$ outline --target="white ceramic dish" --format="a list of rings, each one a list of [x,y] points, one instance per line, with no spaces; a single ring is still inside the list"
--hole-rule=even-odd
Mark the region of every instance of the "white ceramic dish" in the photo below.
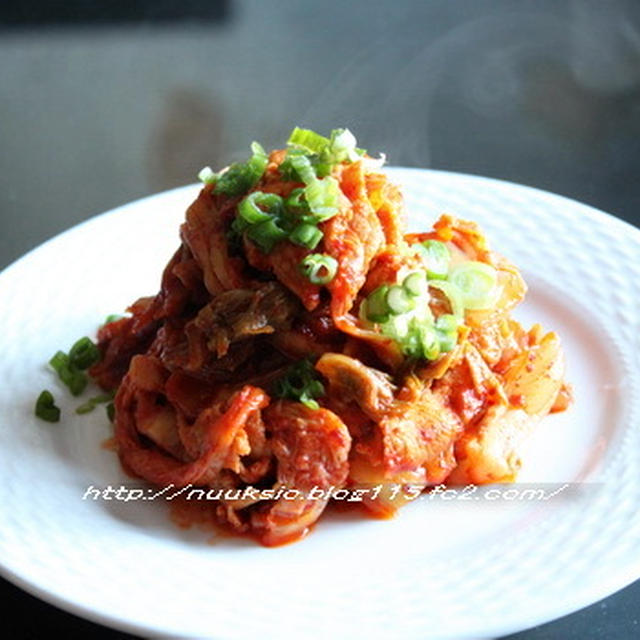
[[[178,243],[178,226],[198,187],[190,186],[143,199],[87,221],[34,250],[0,274],[0,374],[4,382],[0,389],[0,562],[3,575],[30,592],[73,613],[132,633],[178,637],[365,637],[369,638],[488,637],[516,631],[564,615],[606,596],[640,576],[640,348],[640,231],[599,211],[555,195],[512,184],[460,174],[395,168],[388,173],[404,187],[413,229],[427,228],[442,210],[479,222],[493,247],[511,258],[522,270],[531,290],[516,316],[528,323],[538,321],[561,334],[567,357],[567,377],[575,387],[575,405],[566,413],[548,417],[532,438],[519,481],[551,490],[564,487],[550,500],[426,498],[410,504],[392,521],[362,520],[341,515],[324,518],[307,540],[270,550],[244,540],[221,539],[211,545],[207,533],[177,530],[168,520],[166,502],[82,499],[88,487],[142,486],[122,473],[115,455],[99,446],[111,431],[101,409],[85,417],[73,414],[75,403],[57,384],[44,363],[59,348],[68,348],[79,335],[91,335],[105,315],[121,310],[138,296],[156,293],[161,271]],[[43,387],[53,390],[65,414],[59,424],[48,424],[33,417],[33,401]]]

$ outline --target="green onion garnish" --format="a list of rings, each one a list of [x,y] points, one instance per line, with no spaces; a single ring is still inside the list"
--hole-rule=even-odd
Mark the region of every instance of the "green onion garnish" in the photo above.
[[[259,223],[270,219],[275,215],[277,216],[281,214],[283,209],[283,199],[276,194],[257,191],[250,194],[239,203],[238,208],[238,213],[245,222],[250,225]]]
[[[329,139],[309,129],[303,129],[296,126],[291,133],[287,142],[287,145],[299,148],[311,154],[320,154],[331,144]]]
[[[457,343],[457,331],[459,323],[459,318],[450,314],[444,314],[437,318],[435,325],[435,329],[438,336],[440,347],[440,351],[444,353],[452,350]]]
[[[461,291],[462,303],[466,309],[475,310],[488,308],[493,303],[497,289],[497,272],[493,267],[485,263],[476,261],[469,261],[456,266],[450,275],[449,280]]]
[[[198,174],[198,178],[202,183],[207,184],[212,184],[216,182],[218,176],[209,166],[205,166]]]
[[[321,180],[315,180],[307,184],[304,190],[306,200],[308,204],[313,219],[318,222],[326,221],[336,215],[338,211],[340,188],[337,181],[331,177],[327,177]]]
[[[431,324],[421,324],[416,326],[416,332],[418,336],[421,352],[421,356],[429,360],[434,360],[438,358],[440,354],[440,341],[437,332]]]
[[[76,408],[76,414],[85,414],[93,411],[98,404],[107,403],[112,401],[114,397],[114,393],[109,393],[107,394],[102,394],[91,398],[85,403],[81,405]]]
[[[338,262],[332,257],[326,254],[319,254],[311,254],[305,257],[300,264],[300,268],[302,272],[309,280],[313,284],[320,285],[324,285],[332,281],[336,274],[338,269]]]
[[[293,155],[287,158],[289,170],[292,177],[305,184],[309,184],[317,180],[317,176],[309,158],[303,155]]]
[[[85,388],[88,382],[87,376],[75,366],[71,363],[70,356],[59,350],[49,361],[50,366],[56,371],[60,379],[69,389],[74,396],[80,395]]]
[[[250,226],[246,231],[247,236],[265,253],[270,253],[277,243],[287,238],[288,233],[278,226],[278,222],[275,217],[271,217],[267,220]]]
[[[311,250],[315,249],[323,237],[323,233],[317,226],[306,223],[302,223],[295,228],[291,233],[289,237],[290,241],[296,244],[307,248]]]
[[[345,161],[352,162],[357,160],[358,156],[363,155],[364,151],[356,148],[357,141],[354,135],[347,129],[334,129],[331,133],[331,137],[328,151],[330,156],[334,163],[339,163]]]
[[[103,325],[110,324],[108,323],[114,322],[123,318],[124,316],[120,314],[109,314],[105,319]]]
[[[325,391],[322,383],[318,378],[318,374],[309,360],[302,360],[289,367],[282,378],[277,382],[275,393],[276,397],[285,398],[299,401],[309,408],[318,410],[319,406],[315,398],[324,396]]]
[[[415,297],[426,295],[428,292],[427,280],[424,272],[416,271],[406,276],[402,284],[403,287],[410,296]]]
[[[110,402],[110,403],[106,405],[106,411],[108,418],[111,422],[113,422],[115,418],[115,406],[113,402]]]
[[[60,408],[55,405],[54,398],[50,391],[44,389],[37,398],[35,406],[35,415],[44,420],[50,422],[59,422],[61,413]]]
[[[378,323],[381,333],[395,341],[405,356],[418,359],[436,360],[440,355],[453,349],[457,342],[459,325],[462,318],[452,314],[444,314],[434,323],[432,312],[429,306],[430,297],[428,287],[432,286],[447,293],[447,298],[452,298],[451,307],[461,314],[465,312],[456,286],[445,280],[428,281],[424,271],[415,271],[404,278],[402,284],[382,285],[373,291],[366,299],[361,307],[361,317],[370,322]]]
[[[268,156],[260,144],[256,142],[251,143],[252,157],[245,163],[235,163],[231,165],[227,171],[218,175],[214,193],[218,194],[222,194],[233,197],[238,196],[250,190],[260,179],[264,173],[268,162]]]
[[[449,333],[457,331],[459,324],[459,319],[455,316],[451,314],[443,314],[436,319],[435,325],[438,330]]]
[[[372,292],[367,298],[365,302],[366,307],[365,309],[367,319],[372,322],[384,322],[389,318],[390,310],[387,301],[387,294],[389,289],[389,285],[382,285]]]
[[[281,226],[283,210],[283,198],[276,194],[257,191],[250,194],[238,204],[238,215],[232,223],[232,229],[234,233],[240,234],[246,231],[247,236],[265,253],[271,252],[276,244],[287,237],[287,233]]]
[[[398,285],[392,285],[388,290],[386,297],[387,306],[392,314],[397,315],[405,313],[413,308],[414,304],[411,297],[403,287]]]
[[[451,257],[448,247],[442,242],[435,240],[429,240],[414,245],[420,255],[427,260],[427,275],[429,279],[446,279],[449,271],[449,265]]]
[[[100,361],[101,357],[100,349],[87,337],[83,337],[76,342],[71,348],[69,352],[69,362],[71,366],[82,370],[87,368]]]
[[[321,178],[328,175],[331,171],[332,167],[343,162],[353,162],[366,153],[365,151],[356,147],[356,139],[348,129],[333,129],[329,139],[311,130],[297,127],[292,131],[287,144],[290,148],[286,159],[280,164],[279,171],[286,180],[297,180],[308,184],[316,177]],[[302,163],[298,158],[306,157],[307,163]]]
[[[289,196],[284,203],[286,210],[292,213],[300,215],[309,213],[309,207],[307,202],[304,198],[304,188],[297,188],[292,190]]]
[[[381,325],[382,333],[397,342],[404,355],[413,358],[425,358],[429,360],[436,360],[440,354],[440,343],[439,336],[434,327],[430,318],[422,319],[412,317],[408,314],[393,316],[386,322]]]

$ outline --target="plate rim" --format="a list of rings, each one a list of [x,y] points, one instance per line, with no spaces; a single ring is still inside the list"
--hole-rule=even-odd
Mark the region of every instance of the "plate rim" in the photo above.
[[[139,635],[151,632],[161,636],[171,632],[159,627],[136,623],[109,613],[105,613],[70,599],[62,597],[11,570],[0,559],[0,575],[22,590],[59,609],[105,626]],[[549,191],[511,181],[474,174],[416,167],[391,166],[387,168],[391,177],[406,172],[418,175],[429,173],[440,174],[465,180],[470,179],[496,185],[500,188],[508,187],[527,191],[542,197],[566,202],[572,206],[579,205],[592,219],[603,220],[615,225],[620,232],[632,233],[640,239],[640,229],[617,217],[586,203]],[[617,592],[640,578],[640,557],[636,557],[607,581],[600,582],[590,593],[598,592],[597,597],[586,596],[572,600],[570,605],[558,605],[554,617],[543,616],[533,617],[523,626],[519,624],[507,628],[496,623],[493,629],[486,628],[487,633],[504,635],[556,620],[561,617],[572,614]],[[194,190],[201,185],[192,183],[145,196],[92,216],[64,230],[31,249],[0,271],[0,286],[20,264],[29,260],[33,254],[66,236],[105,218],[121,214],[123,210],[139,207],[143,204]],[[634,375],[638,376],[637,361],[632,359]],[[629,429],[637,428],[630,424]],[[197,637],[192,634],[184,637]]]

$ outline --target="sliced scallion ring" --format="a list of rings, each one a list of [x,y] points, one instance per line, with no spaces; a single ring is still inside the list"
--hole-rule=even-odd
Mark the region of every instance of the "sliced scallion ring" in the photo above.
[[[218,176],[211,168],[210,166],[204,166],[198,174],[198,178],[202,183],[207,184],[212,184],[216,182]]]
[[[251,189],[260,179],[264,173],[268,162],[268,156],[260,144],[256,142],[251,143],[252,157],[245,163],[235,163],[230,166],[228,170],[222,173],[218,174],[216,184],[214,188],[214,193],[219,194],[223,194],[232,197],[241,195]]]
[[[323,236],[323,232],[316,226],[308,223],[302,223],[295,228],[291,233],[289,237],[290,241],[297,245],[305,247],[312,250],[316,248]]]
[[[309,212],[309,207],[307,202],[304,198],[305,189],[300,187],[292,190],[289,196],[285,200],[284,205],[286,210],[296,214],[305,214]]]
[[[53,396],[49,390],[43,390],[37,398],[35,406],[35,415],[44,420],[50,422],[59,422],[61,413],[60,408],[56,406]]]
[[[448,314],[443,314],[437,318],[435,325],[435,329],[439,339],[440,351],[444,353],[451,351],[457,343],[458,334],[457,331],[460,321],[454,315]]]
[[[410,296],[416,297],[428,294],[428,289],[427,280],[424,272],[416,271],[406,276],[402,284],[403,287]]]
[[[423,357],[429,360],[436,360],[440,354],[440,342],[439,337],[434,327],[430,324],[423,323],[419,325],[418,330],[420,345]]]
[[[59,350],[49,361],[50,366],[55,370],[61,380],[69,389],[73,396],[80,395],[85,388],[88,382],[87,376],[74,365],[70,362],[70,356]]]
[[[265,253],[270,253],[277,243],[287,238],[288,233],[278,226],[276,218],[270,216],[268,220],[249,226],[246,230],[246,235]]]
[[[93,411],[98,404],[107,403],[112,402],[114,398],[114,393],[108,393],[102,394],[92,397],[84,404],[78,406],[75,410],[77,414],[85,414]]]
[[[274,394],[276,397],[285,398],[298,401],[312,409],[318,409],[319,405],[315,399],[324,396],[325,392],[324,386],[318,378],[318,374],[309,360],[302,360],[290,366],[285,373],[285,375],[277,381]]]
[[[386,300],[388,308],[392,314],[398,315],[405,313],[413,308],[414,302],[403,286],[397,285],[393,285],[387,290]]]
[[[437,318],[435,323],[436,329],[440,330],[444,332],[456,332],[459,325],[459,319],[455,315],[449,314],[442,314]]]
[[[453,350],[457,343],[457,334],[453,333],[446,333],[438,332],[440,352],[447,353]]]
[[[497,273],[494,267],[485,263],[477,261],[470,261],[461,264],[454,268],[449,277],[450,282],[457,287],[461,294],[463,304],[466,309],[475,310],[489,308],[494,302],[497,289]]]
[[[283,209],[283,198],[276,194],[257,191],[250,194],[239,203],[238,208],[238,213],[241,218],[250,225],[259,223],[268,220],[275,215],[280,215]]]
[[[336,180],[329,176],[321,180],[316,179],[309,183],[305,188],[305,197],[307,202],[313,219],[318,222],[325,221],[335,216],[338,212],[340,188]]]
[[[347,129],[334,129],[331,133],[331,137],[328,152],[335,164],[345,161],[354,162],[360,154],[356,148],[357,141],[354,135]]]
[[[302,155],[292,155],[287,157],[286,161],[290,171],[293,175],[292,177],[297,178],[299,182],[302,182],[307,185],[312,183],[317,180],[317,177],[309,157]]]
[[[91,339],[85,336],[74,343],[69,352],[68,358],[71,366],[81,370],[86,369],[100,361],[101,357],[100,349],[91,341]]]
[[[332,257],[326,254],[310,254],[303,259],[300,265],[301,271],[309,280],[312,284],[321,285],[325,285],[332,281],[336,274],[338,269],[338,262]]]
[[[296,126],[291,133],[287,142],[287,145],[302,149],[313,154],[319,154],[323,152],[330,143],[329,139],[309,129],[303,129]]]
[[[418,252],[427,261],[427,275],[429,279],[446,279],[449,271],[449,267],[451,256],[448,247],[442,242],[431,239],[415,245]]]
[[[366,316],[369,321],[379,323],[384,322],[389,318],[390,310],[387,301],[387,294],[389,289],[389,285],[382,285],[372,292],[367,298],[365,302],[366,306]]]

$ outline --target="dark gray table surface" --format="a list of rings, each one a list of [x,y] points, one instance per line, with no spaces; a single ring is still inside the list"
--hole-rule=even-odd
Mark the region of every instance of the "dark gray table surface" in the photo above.
[[[455,0],[281,2],[225,1],[35,2],[5,2],[0,8],[0,269],[55,234],[95,214],[144,195],[194,181],[195,172],[204,165],[219,167],[244,156],[252,138],[269,147],[280,146],[295,123],[325,132],[336,126],[348,126],[369,151],[386,151],[390,164],[454,170],[510,180],[572,197],[640,226],[640,3],[630,0],[496,0],[491,2]],[[620,639],[640,637],[640,581],[609,598],[559,620],[508,637],[512,640],[575,639]],[[10,638],[40,638],[56,632],[65,637],[120,638],[131,637],[76,618],[36,599],[2,580],[0,591]]]

